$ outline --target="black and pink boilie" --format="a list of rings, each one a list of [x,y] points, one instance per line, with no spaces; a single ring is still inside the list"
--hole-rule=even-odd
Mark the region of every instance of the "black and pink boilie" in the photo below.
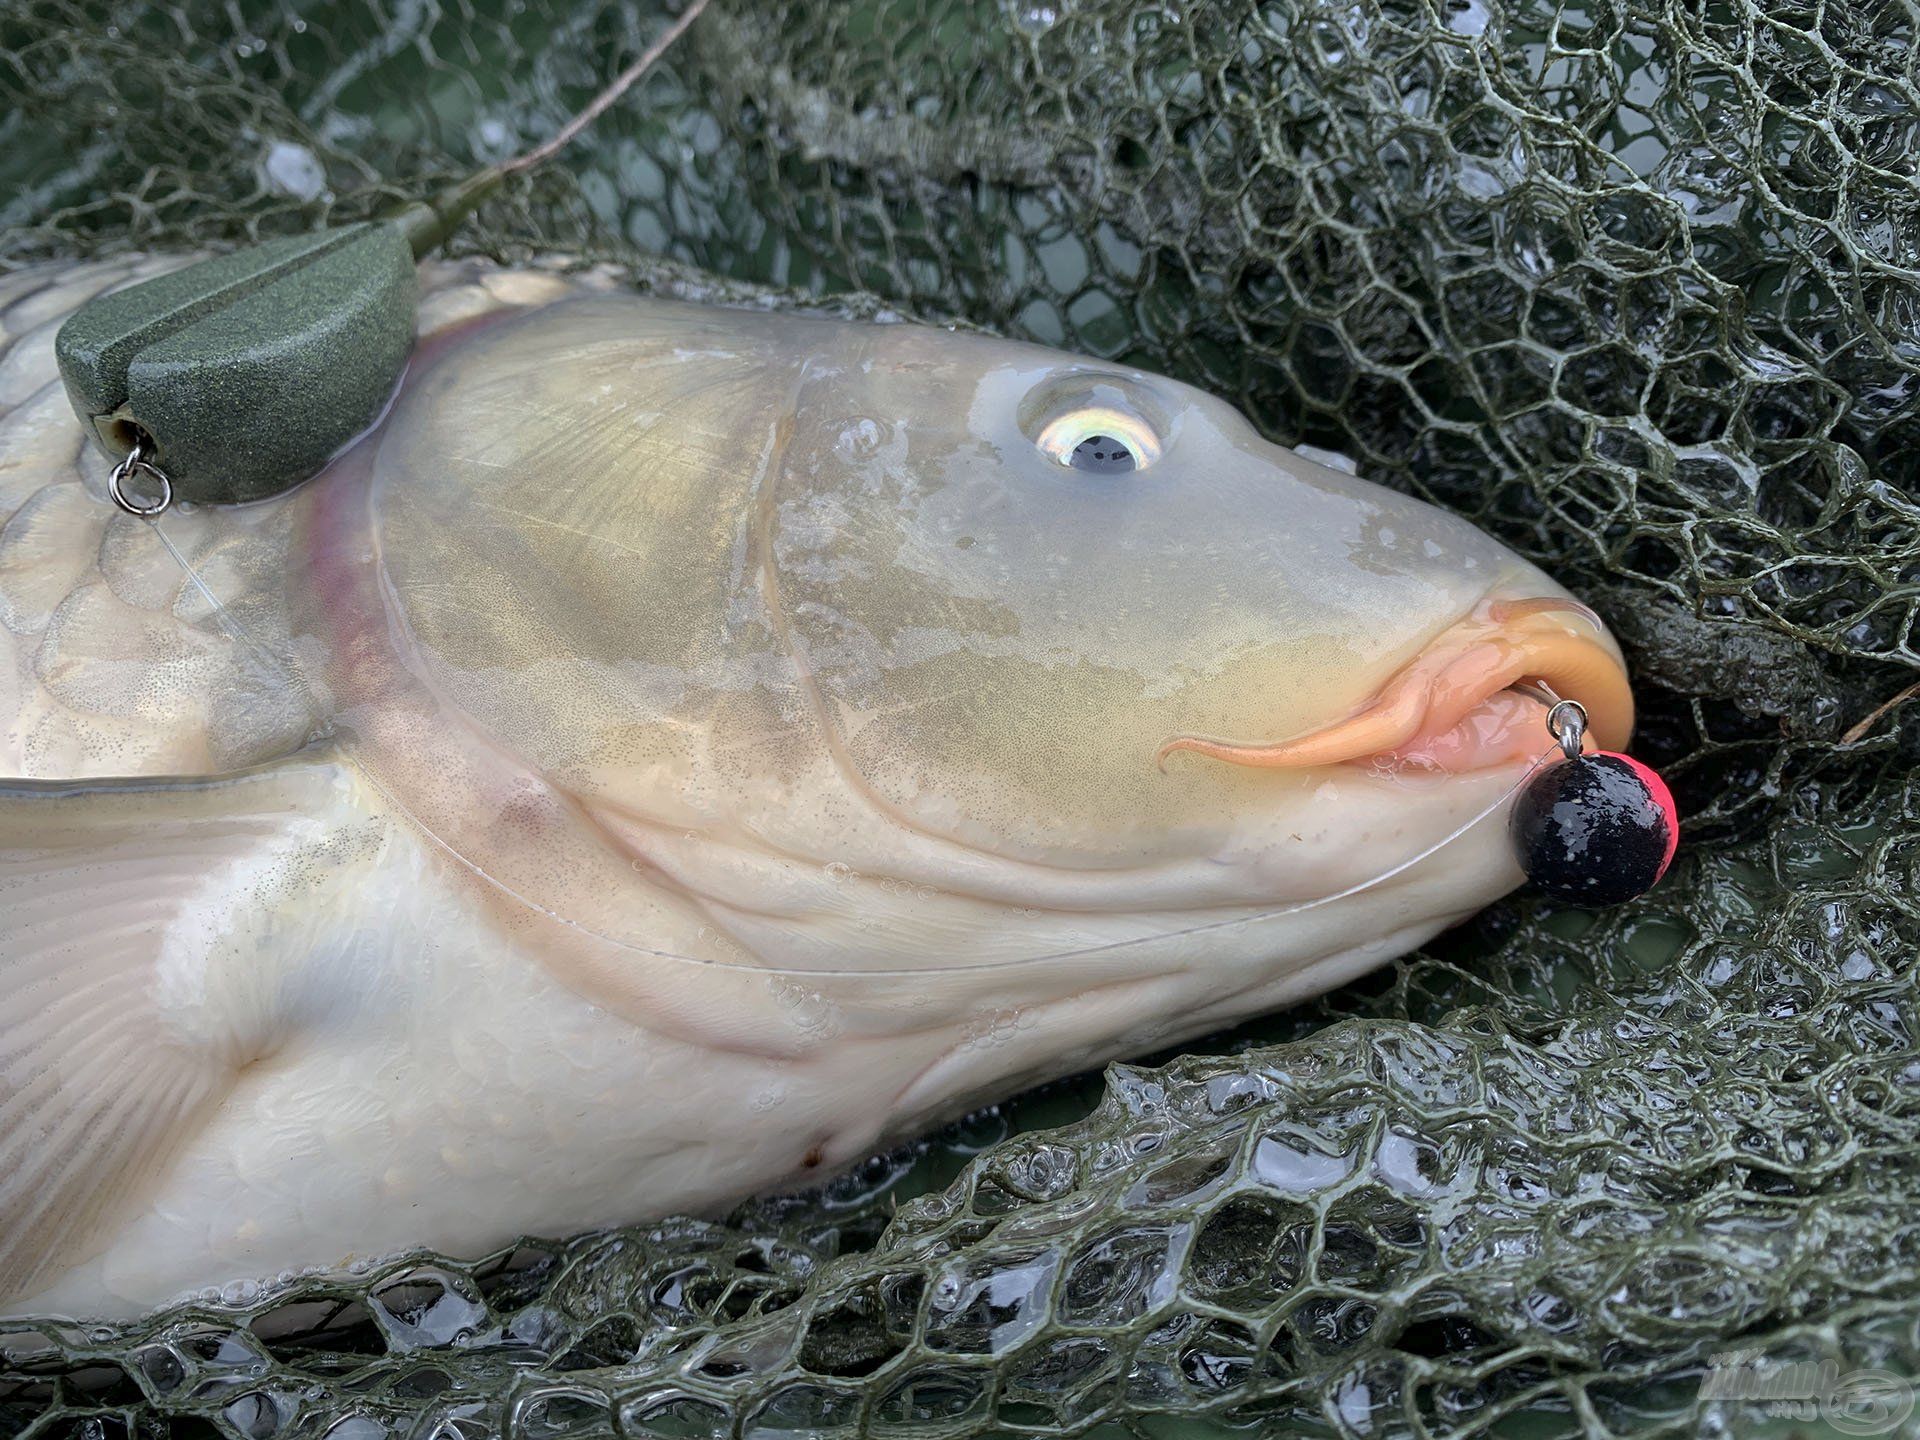
[[[1651,889],[1669,867],[1678,843],[1679,827],[1675,803],[1664,781],[1651,768],[1623,754],[1600,751],[1547,765],[1525,785],[1512,811],[1510,831],[1521,866],[1531,881],[1549,896],[1570,903],[1601,906],[1629,901]]]

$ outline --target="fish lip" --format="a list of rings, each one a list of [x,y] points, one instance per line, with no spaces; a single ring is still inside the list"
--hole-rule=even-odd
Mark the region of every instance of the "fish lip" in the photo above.
[[[1562,698],[1578,701],[1587,712],[1589,739],[1601,749],[1620,750],[1634,729],[1634,702],[1619,650],[1594,611],[1568,596],[1509,595],[1489,597],[1427,644],[1383,683],[1376,693],[1344,718],[1279,741],[1237,741],[1199,735],[1175,735],[1163,743],[1154,757],[1162,767],[1170,755],[1184,750],[1229,763],[1261,768],[1302,768],[1371,761],[1445,734],[1479,707],[1518,683],[1540,686]]]

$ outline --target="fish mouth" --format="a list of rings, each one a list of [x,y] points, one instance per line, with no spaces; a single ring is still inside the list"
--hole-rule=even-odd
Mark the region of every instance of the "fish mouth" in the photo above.
[[[1490,599],[1441,634],[1387,680],[1377,693],[1344,719],[1281,741],[1236,741],[1183,733],[1162,743],[1155,760],[1183,751],[1239,765],[1264,768],[1303,768],[1355,763],[1390,766],[1409,764],[1457,773],[1538,757],[1549,745],[1542,701],[1512,689],[1528,685],[1580,703],[1588,715],[1587,747],[1616,750],[1625,745],[1633,728],[1634,702],[1622,661],[1596,614],[1569,596]]]

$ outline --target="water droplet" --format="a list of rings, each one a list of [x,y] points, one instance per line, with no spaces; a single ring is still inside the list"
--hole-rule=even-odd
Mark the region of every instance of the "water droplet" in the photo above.
[[[1447,28],[1457,34],[1473,36],[1484,35],[1491,17],[1483,0],[1450,0],[1446,22]]]
[[[324,167],[312,150],[302,144],[282,140],[271,143],[262,159],[261,170],[263,183],[269,190],[303,200],[312,200],[321,195],[326,189]]]
[[[851,461],[859,461],[869,458],[878,452],[885,438],[882,428],[872,418],[858,417],[849,420],[842,428],[835,447],[842,458]]]
[[[1062,6],[1044,0],[1016,0],[1012,7],[1013,22],[1017,28],[1029,34],[1042,34],[1054,27],[1061,20]]]
[[[1263,1183],[1277,1190],[1294,1193],[1310,1193],[1336,1184],[1350,1174],[1354,1165],[1350,1156],[1332,1156],[1287,1144],[1271,1135],[1260,1140],[1255,1149],[1252,1171]]]

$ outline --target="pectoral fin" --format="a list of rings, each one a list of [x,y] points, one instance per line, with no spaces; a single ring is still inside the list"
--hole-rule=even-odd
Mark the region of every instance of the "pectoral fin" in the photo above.
[[[336,763],[297,759],[271,768],[218,779],[0,782],[0,1303],[31,1294],[100,1247],[219,1108],[242,1069],[272,1042],[277,1021],[273,968],[264,961],[238,998],[229,993],[235,965],[209,967],[210,954],[245,955],[276,926],[275,915],[301,887],[324,883],[315,847],[338,846],[343,825],[357,812],[352,774]]]

